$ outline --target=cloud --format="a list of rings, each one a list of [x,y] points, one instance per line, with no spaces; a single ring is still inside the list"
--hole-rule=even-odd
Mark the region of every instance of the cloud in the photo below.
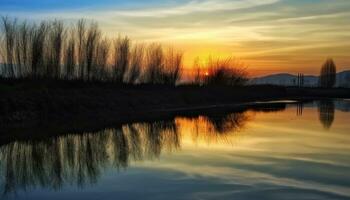
[[[345,17],[349,17],[350,13],[344,12],[342,13],[335,13],[327,14],[313,15],[307,16],[295,17],[280,19],[278,21],[286,22],[301,21],[314,20],[327,19],[334,18]]]
[[[345,186],[330,184],[320,181],[318,182],[301,177],[293,177],[288,173],[284,174],[280,174],[281,168],[276,167],[274,170],[265,170],[270,168],[264,168],[267,166],[277,166],[273,163],[277,160],[283,161],[287,158],[281,157],[266,156],[262,162],[257,155],[250,158],[258,158],[255,160],[251,160],[255,163],[247,163],[243,164],[246,158],[243,155],[240,161],[235,158],[230,157],[226,157],[225,161],[229,160],[231,165],[227,164],[223,165],[216,163],[213,164],[208,161],[207,157],[199,156],[197,152],[196,158],[191,159],[196,161],[195,165],[194,163],[188,164],[186,161],[178,159],[174,161],[163,162],[155,164],[146,162],[137,167],[145,169],[161,170],[171,172],[177,172],[181,173],[172,181],[183,180],[187,180],[191,181],[198,180],[211,180],[213,183],[218,184],[223,183],[227,185],[245,186],[252,190],[258,185],[261,191],[265,190],[272,187],[276,188],[281,187],[288,189],[295,189],[312,191],[315,193],[323,193],[339,195],[345,198],[349,197],[349,189]],[[299,158],[289,158],[291,162],[286,164],[300,164],[304,162],[309,163],[314,163],[314,160],[296,160]],[[233,192],[235,191],[235,187],[232,187],[229,191]],[[289,169],[286,165],[281,169]],[[204,159],[205,162],[201,163]],[[235,157],[239,157],[236,154]],[[263,166],[260,169],[259,166]]]
[[[318,0],[310,1],[279,0],[183,0],[179,1],[167,0],[150,3],[141,3],[134,0],[127,5],[123,4],[116,7],[117,3],[113,3],[100,7],[79,7],[54,10],[26,11],[14,10],[10,12],[5,12],[0,9],[0,13],[7,14],[24,19],[36,20],[58,18],[67,21],[74,21],[81,18],[97,21],[108,37],[120,34],[129,36],[138,42],[159,42],[176,46],[184,50],[187,65],[192,65],[192,60],[196,55],[205,56],[214,54],[233,55],[242,58],[248,58],[251,66],[266,68],[267,59],[259,61],[251,57],[263,57],[270,58],[271,66],[277,66],[284,71],[290,71],[298,65],[298,67],[314,66],[312,73],[318,72],[318,67],[325,54],[332,55],[339,63],[349,63],[338,67],[344,69],[349,66],[350,58],[344,56],[345,49],[350,47],[350,27],[348,22],[350,1],[336,0],[330,2]],[[291,56],[311,55],[315,57],[314,61],[307,64],[292,62]],[[272,58],[278,58],[290,62],[278,63]]]
[[[236,10],[250,8],[259,6],[264,5],[273,4],[278,2],[281,0],[211,0],[201,1],[197,0],[195,1],[191,1],[183,5],[179,5],[171,8],[167,7],[159,8],[155,8],[143,10],[132,10],[118,11],[113,14],[131,17],[164,17],[174,15],[184,15],[197,12],[210,12],[228,10]]]
[[[259,6],[273,4],[281,1],[279,0],[193,0],[180,4],[172,5],[174,4],[159,6],[155,6],[151,8],[144,7],[134,8],[115,8],[114,4],[107,7],[96,9],[93,12],[91,8],[85,8],[70,10],[69,9],[63,10],[54,11],[50,10],[49,12],[43,11],[37,15],[39,16],[46,15],[54,15],[60,13],[64,13],[71,17],[85,15],[89,13],[94,16],[109,17],[119,17],[117,16],[126,17],[164,17],[180,15],[185,15],[200,12],[210,12],[230,10],[237,10],[251,8]],[[10,13],[19,13],[14,11]]]

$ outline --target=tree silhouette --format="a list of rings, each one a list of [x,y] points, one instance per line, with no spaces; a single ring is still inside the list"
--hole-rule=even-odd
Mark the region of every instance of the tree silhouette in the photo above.
[[[15,75],[14,63],[15,59],[14,52],[16,41],[16,33],[17,21],[16,19],[12,20],[10,18],[6,17],[1,17],[2,23],[2,28],[1,26],[4,36],[4,41],[2,45],[3,46],[3,58],[5,62],[5,71],[4,69],[5,76],[14,77]]]
[[[115,40],[111,37],[107,37],[99,28],[98,24],[95,22],[88,23],[82,19],[77,22],[76,25],[67,25],[62,21],[58,20],[35,22],[29,23],[25,21],[21,22],[16,19],[0,16],[0,55],[2,64],[0,66],[0,77],[13,79],[22,78],[32,80],[39,80],[43,79],[52,80],[69,80],[115,82],[122,84],[135,84],[142,83],[176,85],[181,78],[183,65],[183,52],[175,50],[171,47],[164,49],[161,44],[133,44],[129,38],[120,36]]]
[[[319,82],[321,87],[326,88],[331,88],[335,85],[336,81],[336,66],[333,60],[334,59],[327,59],[327,60],[324,64],[321,69],[320,78]]]

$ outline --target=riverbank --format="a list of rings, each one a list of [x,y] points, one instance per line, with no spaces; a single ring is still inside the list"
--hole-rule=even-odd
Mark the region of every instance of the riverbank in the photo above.
[[[252,86],[240,87],[208,86],[204,87],[187,85],[175,87],[160,85],[154,85],[122,86],[109,83],[56,82],[50,83],[18,81],[14,82],[9,81],[0,83],[0,91],[1,95],[0,102],[0,125],[2,134],[9,129],[13,130],[19,127],[36,127],[53,122],[59,122],[60,126],[73,127],[72,131],[81,131],[87,126],[99,128],[113,124],[132,121],[154,120],[181,114],[195,114],[203,112],[213,112],[243,109],[250,103],[258,101],[268,101],[286,99],[296,100],[301,99],[330,98],[350,98],[350,89],[293,88],[270,86]]]

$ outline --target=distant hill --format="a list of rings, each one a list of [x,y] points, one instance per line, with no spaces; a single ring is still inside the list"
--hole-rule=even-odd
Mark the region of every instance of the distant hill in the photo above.
[[[297,83],[297,75],[294,75],[286,73],[279,73],[281,74],[276,74],[260,77],[254,78],[249,82],[252,84],[256,84],[260,85],[265,84],[277,85],[288,86],[295,86]],[[346,87],[350,88],[350,70],[346,70],[348,71],[344,71],[337,73],[336,77],[337,79],[336,83],[336,87]],[[309,75],[305,75],[304,80],[304,86],[311,87],[317,87],[319,78],[318,76]]]

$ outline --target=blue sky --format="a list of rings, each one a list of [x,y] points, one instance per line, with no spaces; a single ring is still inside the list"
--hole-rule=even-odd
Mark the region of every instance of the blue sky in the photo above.
[[[99,8],[120,7],[118,8],[125,7],[138,7],[143,6],[147,7],[152,6],[158,6],[162,4],[179,4],[186,1],[182,0],[178,1],[160,0],[146,0],[148,1],[142,0],[97,0],[99,1],[93,0],[2,0],[0,3],[2,10],[12,11],[10,10],[33,11],[37,11],[60,10],[66,10],[82,8],[89,8],[93,9],[97,7]]]
[[[175,46],[185,52],[186,66],[190,64],[196,56],[205,57],[211,55],[224,57],[229,56],[237,57],[245,61],[256,74],[260,74],[284,71],[293,72],[318,73],[319,67],[327,57],[334,57],[339,69],[349,69],[350,65],[350,4],[350,0],[182,0],[178,1],[172,0],[76,0],[0,0],[0,14],[30,20],[44,20],[57,18],[71,23],[80,18],[97,21],[108,37],[113,37],[119,34],[127,35],[137,42],[157,42]]]

